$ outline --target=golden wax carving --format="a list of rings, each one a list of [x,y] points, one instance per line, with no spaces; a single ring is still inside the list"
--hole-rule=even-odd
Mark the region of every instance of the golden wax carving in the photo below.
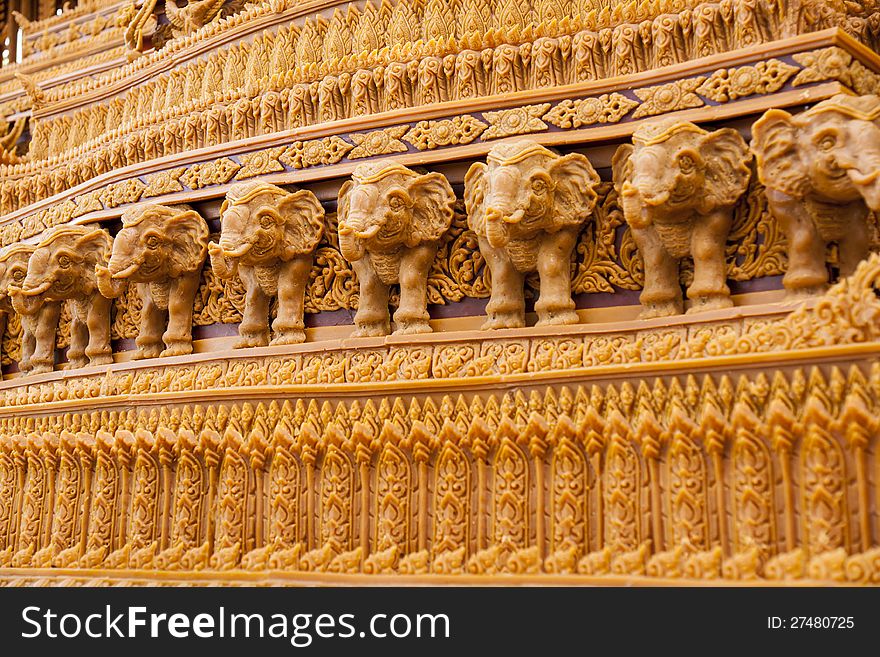
[[[2,328],[1,334],[6,332],[7,325],[15,312],[9,290],[13,286],[21,286],[27,273],[28,261],[34,250],[33,245],[17,244],[6,248],[0,254],[0,324]],[[35,335],[34,316],[21,315],[20,320],[20,354],[18,360],[18,367],[21,372],[29,372],[32,367],[31,356],[35,348]]]
[[[54,365],[55,335],[63,301],[71,301],[70,345],[67,356],[71,368],[111,363],[112,355],[109,336],[110,322],[110,300],[100,294],[95,270],[97,265],[106,265],[110,255],[111,237],[103,229],[80,226],[63,226],[53,230],[37,246],[29,260],[27,274],[21,284],[8,287],[16,313],[34,320],[35,346],[31,355],[32,373],[51,371]]]
[[[771,109],[753,125],[752,147],[756,156],[759,177],[765,186],[769,208],[787,234],[789,266],[782,283],[792,296],[814,295],[823,292],[828,282],[825,254],[827,243],[837,241],[839,268],[842,276],[850,275],[867,255],[869,247],[868,212],[880,210],[880,97],[839,95],[795,116],[781,110]]]
[[[683,309],[678,264],[683,257],[692,256],[694,260],[694,276],[686,294],[694,303],[691,311],[696,312],[732,306],[730,291],[726,283],[725,248],[733,217],[733,207],[748,188],[752,156],[743,138],[733,128],[708,132],[691,123],[678,121],[670,118],[644,124],[633,134],[633,145],[623,145],[616,152],[613,163],[615,181],[625,216],[645,264],[645,285],[640,297],[643,308],[641,317],[648,318],[681,313]]]
[[[391,160],[359,166],[339,191],[338,220],[339,247],[343,257],[351,263],[358,278],[360,295],[358,309],[355,319],[355,336],[385,335],[391,332],[388,304],[389,286],[400,283],[400,304],[394,314],[395,334],[431,332],[427,307],[427,279],[437,253],[440,240],[451,224],[455,199],[451,186],[442,174],[432,173],[421,175]]]
[[[227,194],[222,210],[222,231],[219,243],[209,242],[208,247],[212,269],[221,278],[240,277],[246,289],[246,299],[237,348],[269,345],[269,302],[272,297],[278,297],[278,314],[272,325],[274,333],[271,344],[289,344],[305,341],[303,317],[305,289],[308,282],[315,249],[323,234],[324,210],[312,192],[304,190],[291,193],[275,186],[259,182],[247,182],[234,185]]]
[[[878,1],[640,0],[395,0],[334,5],[293,0],[146,0],[137,5],[85,0],[60,12],[39,0],[9,39],[24,56],[0,71],[0,314],[3,375],[0,381],[0,585],[83,584],[486,583],[623,583],[879,584],[880,558],[876,538],[880,420],[880,243],[877,146],[880,28]],[[70,363],[52,373],[54,354],[67,349]],[[751,128],[758,176],[743,138]],[[694,313],[682,314],[686,287]]]
[[[570,260],[580,229],[590,216],[597,201],[596,187],[599,177],[586,157],[579,154],[559,155],[528,139],[496,145],[488,154],[487,164],[476,163],[468,170],[465,180],[465,199],[470,227],[478,237],[480,251],[492,272],[492,294],[487,309],[488,319],[483,328],[507,328],[525,326],[525,312],[523,288],[525,274],[537,271],[541,279],[541,295],[535,306],[539,325],[574,323],[578,320],[571,294]]]
[[[136,284],[141,305],[135,358],[192,354],[192,319],[195,295],[200,283],[201,269],[207,255],[208,228],[203,218],[187,206],[170,207],[149,204],[127,211],[123,216],[123,229],[114,237],[111,257],[106,265],[98,264],[96,268],[97,285],[102,295],[110,299],[121,297],[130,282]]]

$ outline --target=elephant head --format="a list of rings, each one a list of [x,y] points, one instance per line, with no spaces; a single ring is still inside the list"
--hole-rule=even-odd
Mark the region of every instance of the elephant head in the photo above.
[[[305,190],[290,192],[270,184],[254,181],[234,185],[228,192],[221,208],[221,234],[219,244],[211,242],[208,247],[213,269],[222,279],[231,276],[239,264],[247,266],[270,266],[280,261],[286,262],[296,257],[312,253],[323,235],[324,210],[312,192]]]
[[[689,122],[668,118],[643,124],[633,133],[633,145],[623,145],[616,152],[612,162],[615,182],[629,223],[638,229],[651,223],[648,213],[657,213],[682,215],[692,212],[707,214],[718,208],[733,206],[746,190],[751,176],[750,164],[752,156],[745,141],[739,133],[729,128],[709,132]]]
[[[114,239],[110,259],[105,270],[99,267],[97,279],[101,293],[108,298],[114,298],[120,295],[128,282],[152,282],[173,280],[200,269],[206,256],[209,231],[204,219],[188,206],[167,206],[149,204],[126,211],[122,217],[123,228]]]
[[[455,199],[453,191],[445,177],[439,173],[419,174],[392,160],[362,164],[354,170],[351,180],[346,182],[340,190],[338,200],[338,230],[340,249],[347,261],[353,262],[362,259],[366,250],[381,252],[397,249],[401,245],[412,248],[420,244],[439,241],[451,224]]]
[[[485,237],[491,247],[504,248],[509,241],[526,239],[541,231],[554,232],[566,227],[576,227],[584,223],[592,212],[597,200],[595,188],[601,180],[586,157],[577,153],[559,155],[532,141],[524,140],[498,144],[489,151],[487,164],[474,163],[465,175],[465,199],[469,224],[474,232]]]
[[[37,246],[29,260],[27,273],[20,286],[16,285],[10,286],[9,291],[15,311],[23,315],[31,315],[37,312],[45,301],[86,298],[92,296],[98,290],[95,271],[97,265],[106,265],[111,249],[111,238],[104,229],[84,226],[62,226],[53,230]]]
[[[873,210],[880,210],[880,97],[873,95],[857,97],[842,94],[833,97],[796,116],[777,109],[770,110],[752,126],[752,148],[756,154],[759,177],[767,188],[798,198],[813,195],[823,200],[839,203],[848,203],[861,199]]]
[[[8,312],[12,311],[11,299],[9,294],[8,287],[21,287],[27,273],[28,260],[36,247],[25,244],[15,244],[4,250],[0,255],[0,311]]]

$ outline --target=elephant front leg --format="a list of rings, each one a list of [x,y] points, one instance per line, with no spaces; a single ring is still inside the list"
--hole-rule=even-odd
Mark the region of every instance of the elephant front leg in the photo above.
[[[269,332],[268,319],[270,299],[262,290],[252,267],[239,266],[239,273],[246,289],[245,305],[242,322],[239,327],[239,338],[233,347],[241,348],[267,346],[269,342]]]
[[[420,246],[409,250],[401,259],[399,267],[400,299],[400,304],[393,317],[395,324],[395,334],[415,334],[432,332],[429,322],[430,317],[427,308],[427,279],[437,251],[437,244]]]
[[[32,358],[35,350],[36,344],[34,328],[35,328],[35,318],[28,316],[21,316],[20,320],[21,324],[20,343],[20,356],[18,364],[18,370],[25,373],[32,370],[33,366]]]
[[[838,242],[839,270],[841,278],[852,275],[860,263],[868,257],[870,243],[867,219],[867,209],[860,203],[851,206],[842,212],[844,216],[844,234]]]
[[[86,327],[87,345],[84,351],[90,365],[100,365],[111,364],[113,360],[110,342],[110,317],[112,301],[96,293],[88,306],[86,318]]]
[[[30,372],[35,374],[53,371],[54,366],[56,338],[61,308],[61,302],[56,302],[45,303],[35,316],[29,317],[27,321],[33,328],[31,335],[33,347],[30,359]]]
[[[730,297],[730,290],[726,283],[726,260],[725,247],[732,220],[732,209],[718,209],[713,213],[704,217],[698,217],[695,222],[691,238],[691,251],[694,262],[694,279],[687,291],[687,296],[694,303],[687,313],[693,313],[731,307],[733,303]]]
[[[73,303],[72,316],[69,328],[70,332],[69,345],[67,352],[68,365],[68,369],[75,369],[84,367],[89,363],[85,356],[85,350],[88,343],[89,336],[87,323]]]
[[[544,235],[538,251],[537,266],[540,279],[540,295],[535,307],[538,317],[537,326],[574,324],[579,321],[571,294],[571,255],[577,239],[577,232],[568,230],[561,230],[556,233]]]
[[[313,259],[311,255],[294,258],[281,266],[278,284],[278,311],[277,316],[272,325],[274,336],[271,345],[296,344],[305,342],[304,321],[304,306],[305,292],[308,285]]]
[[[134,359],[141,359],[158,357],[162,350],[161,336],[165,320],[165,313],[156,306],[149,291],[149,284],[142,283],[138,285],[138,293],[142,301],[142,306],[138,336],[136,340],[137,349],[134,355]]]
[[[812,217],[806,208],[804,201],[795,199],[776,191],[767,189],[768,204],[773,215],[781,225],[786,235],[788,244],[788,269],[782,281],[789,298],[810,297],[825,291],[828,281],[828,273],[825,261],[825,253],[826,245],[819,232]]]
[[[174,285],[174,292],[169,295],[168,308],[168,326],[162,338],[165,347],[160,356],[175,356],[191,354],[193,350],[192,339],[192,318],[195,298],[200,282],[200,270],[183,276]]]
[[[505,250],[492,247],[484,237],[478,237],[480,251],[489,268],[491,275],[491,296],[486,308],[488,320],[483,324],[482,329],[518,328],[525,326],[524,281],[524,275],[516,269]]]
[[[681,288],[679,281],[679,269],[678,260],[671,257],[663,245],[660,237],[652,226],[644,228],[632,228],[632,234],[642,256],[644,265],[644,287],[639,299],[643,307],[639,317],[645,319],[681,314],[683,310],[683,302]]]
[[[388,306],[389,292],[388,286],[382,283],[372,265],[369,254],[362,258],[353,262],[352,265],[359,281],[359,300],[358,309],[354,319],[356,328],[351,337],[383,336],[390,333],[390,315]]]

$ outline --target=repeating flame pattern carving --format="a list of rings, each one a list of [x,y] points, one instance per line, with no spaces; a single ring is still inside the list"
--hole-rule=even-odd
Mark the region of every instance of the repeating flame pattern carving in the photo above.
[[[508,572],[556,575],[833,579],[837,571],[858,581],[871,581],[877,514],[853,502],[862,489],[871,505],[877,490],[874,470],[852,465],[876,448],[880,366],[867,363],[738,375],[675,375],[641,382],[572,387],[537,384],[500,395],[321,400],[300,398],[241,404],[120,409],[36,417],[13,415],[0,419],[0,500],[0,581],[9,581],[27,568],[130,570],[297,571],[427,574]],[[858,440],[845,420],[862,417]],[[852,564],[836,570],[829,558]]]

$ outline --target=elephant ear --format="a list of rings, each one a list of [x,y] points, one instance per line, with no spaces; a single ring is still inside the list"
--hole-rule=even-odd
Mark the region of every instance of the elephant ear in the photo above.
[[[613,181],[616,189],[619,191],[624,182],[631,182],[633,168],[631,159],[634,149],[633,144],[621,144],[615,152],[612,158],[612,163]]]
[[[464,183],[464,198],[469,228],[478,235],[485,235],[485,200],[486,194],[488,165],[478,162],[471,165],[465,176]]]
[[[706,165],[706,183],[701,202],[702,208],[709,212],[719,207],[733,206],[747,190],[751,176],[751,165],[752,155],[744,139],[735,129],[724,128],[705,135],[701,140],[700,145],[701,154]]]
[[[347,221],[350,210],[350,201],[349,197],[351,192],[354,188],[356,183],[351,180],[347,180],[341,187],[338,193],[337,208],[337,221],[338,225],[344,225]]]
[[[310,190],[300,190],[283,197],[277,205],[277,211],[284,220],[285,229],[284,260],[288,260],[293,257],[312,253],[320,241],[323,234],[324,224],[324,210],[317,198]]]
[[[187,207],[181,207],[165,220],[165,228],[168,237],[172,242],[175,263],[173,267],[177,273],[192,272],[198,270],[202,265],[206,257],[209,232],[206,222],[199,213]]]
[[[83,255],[88,265],[87,269],[92,270],[96,264],[106,264],[110,256],[112,245],[112,239],[107,231],[97,228],[85,233],[74,242],[74,249],[79,253]]]
[[[600,178],[587,158],[578,152],[555,158],[547,164],[547,170],[555,184],[554,209],[559,227],[579,225],[592,213],[598,198],[595,188],[600,183]]]
[[[454,209],[455,195],[446,177],[439,173],[435,172],[415,177],[408,185],[408,192],[412,201],[412,221],[406,246],[413,247],[426,242],[434,242],[439,240],[451,225]]]
[[[768,188],[799,198],[804,197],[808,191],[809,183],[808,173],[799,155],[797,140],[797,130],[792,115],[782,110],[772,109],[765,113],[752,127],[752,139],[751,146],[756,158],[759,179]]]

